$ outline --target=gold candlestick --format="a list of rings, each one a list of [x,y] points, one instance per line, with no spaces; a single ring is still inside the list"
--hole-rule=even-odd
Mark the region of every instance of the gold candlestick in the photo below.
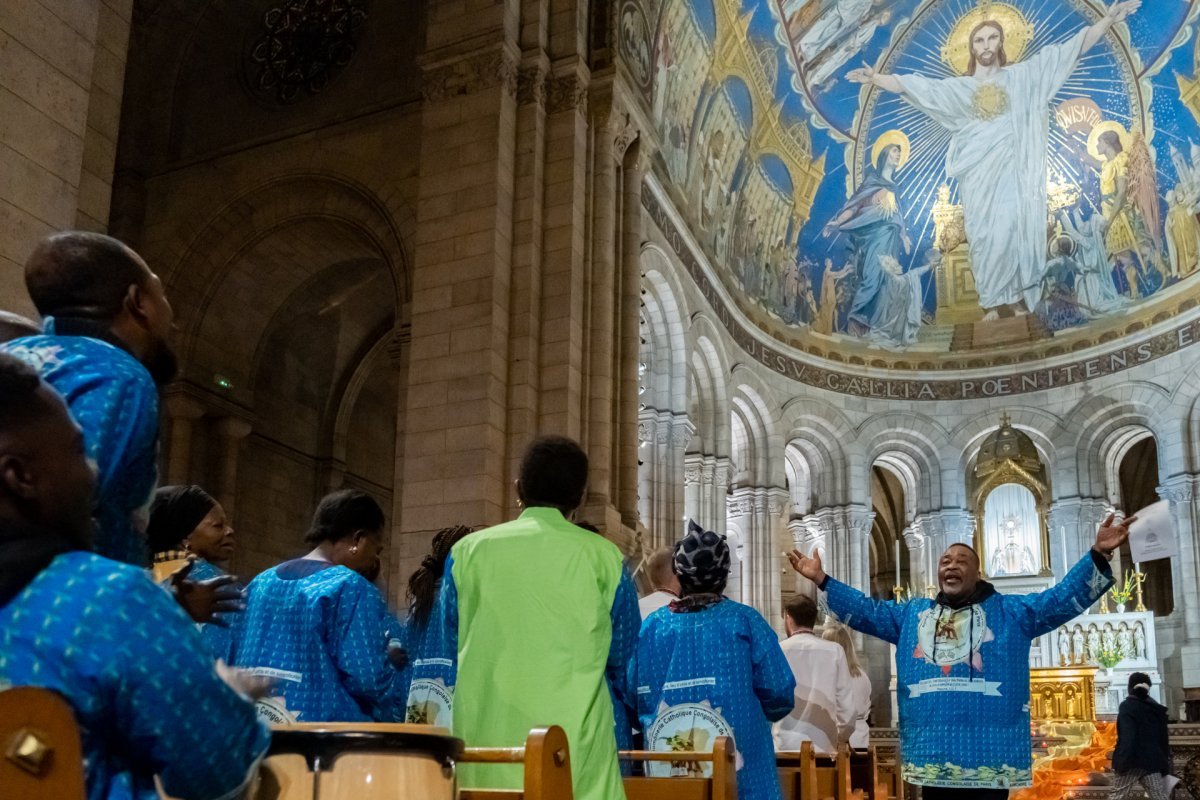
[[[1106,591],[1102,596],[1100,601],[1100,605],[1099,612],[1103,614],[1107,614],[1111,612],[1108,606],[1108,594]]]
[[[926,596],[930,599],[936,599],[937,595],[937,587],[933,585],[926,585]]]
[[[1135,573],[1135,582],[1136,602],[1135,610],[1139,612],[1144,612],[1147,610],[1144,604],[1142,583],[1144,583],[1146,576],[1140,570]]]
[[[907,591],[905,587],[899,585],[893,586],[894,597],[894,601],[900,603],[905,602]]]

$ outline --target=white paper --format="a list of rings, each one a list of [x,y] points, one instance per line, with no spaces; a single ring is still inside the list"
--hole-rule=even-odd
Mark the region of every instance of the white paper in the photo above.
[[[1143,562],[1158,559],[1175,557],[1179,555],[1178,544],[1170,512],[1169,501],[1161,500],[1137,512],[1137,519],[1130,527],[1129,544],[1133,562]]]

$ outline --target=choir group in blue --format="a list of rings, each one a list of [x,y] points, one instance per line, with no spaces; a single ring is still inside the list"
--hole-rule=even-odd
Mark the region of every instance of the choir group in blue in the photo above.
[[[635,743],[657,750],[707,749],[721,733],[736,740],[738,796],[750,800],[780,798],[770,725],[793,709],[796,682],[773,629],[756,610],[723,596],[732,558],[726,539],[693,523],[673,549],[681,596],[641,621],[632,579],[615,544],[569,520],[584,498],[588,461],[579,446],[561,437],[539,437],[527,452],[516,489],[525,509],[517,520],[482,531],[459,527],[440,532],[409,585],[407,619],[399,621],[376,586],[386,518],[376,502],[363,492],[342,489],[321,500],[304,540],[310,552],[260,573],[243,591],[226,572],[233,536],[219,503],[198,487],[166,487],[153,494],[158,387],[174,373],[165,339],[172,317],[159,281],[131,249],[96,234],[61,234],[44,241],[26,266],[31,295],[48,324],[42,333],[0,346],[0,685],[53,688],[69,701],[82,728],[88,800],[156,799],[155,776],[178,799],[232,796],[246,785],[270,742],[260,714],[275,721],[420,721],[444,711],[455,733],[474,743],[519,745],[529,727],[561,723],[571,738],[574,794],[582,800],[622,797],[616,751]],[[979,577],[979,559],[967,545],[951,545],[939,564],[940,595],[903,603],[876,601],[824,574],[818,555],[791,554],[793,568],[825,590],[830,610],[853,628],[896,644],[904,777],[934,797],[941,790],[985,796],[1029,783],[1029,641],[1086,609],[1113,583],[1106,557],[1129,533],[1110,519],[1098,532],[1095,546],[1057,586],[1039,595],[1003,596]],[[157,585],[148,577],[150,541],[162,559],[184,554],[181,570]],[[442,687],[446,707],[430,712],[429,687]],[[692,768],[667,762],[668,772]]]

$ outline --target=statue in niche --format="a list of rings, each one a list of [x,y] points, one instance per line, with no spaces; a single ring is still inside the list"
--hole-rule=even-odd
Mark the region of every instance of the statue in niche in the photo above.
[[[1110,625],[1106,625],[1102,636],[1104,649],[1107,651],[1114,651],[1116,648],[1116,638],[1113,630]]]
[[[1094,626],[1089,628],[1087,635],[1087,661],[1094,661],[1100,650],[1100,633]]]
[[[1117,643],[1123,653],[1129,658],[1137,657],[1131,632],[1126,625],[1122,623],[1117,634]]]
[[[1135,627],[1133,633],[1135,653],[1136,657],[1149,659],[1149,654],[1147,650],[1144,630],[1142,625],[1139,621]]]
[[[1077,664],[1081,664],[1087,661],[1085,647],[1083,630],[1077,626],[1072,634],[1073,654],[1073,659],[1071,663]]]

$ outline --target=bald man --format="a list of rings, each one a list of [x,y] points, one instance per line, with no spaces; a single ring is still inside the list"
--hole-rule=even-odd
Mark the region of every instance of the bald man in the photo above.
[[[903,780],[923,787],[924,800],[946,798],[1006,799],[1009,789],[1031,785],[1029,658],[1030,642],[1086,611],[1114,583],[1108,559],[1127,538],[1132,518],[1116,524],[1112,515],[1101,525],[1092,548],[1056,586],[1035,595],[1001,595],[981,574],[979,557],[969,545],[953,544],[942,554],[938,566],[939,593],[935,599],[916,598],[904,603],[876,601],[825,574],[817,551],[808,557],[795,550],[788,556],[794,569],[826,591],[829,609],[850,627],[897,645],[896,656],[902,771]]]

